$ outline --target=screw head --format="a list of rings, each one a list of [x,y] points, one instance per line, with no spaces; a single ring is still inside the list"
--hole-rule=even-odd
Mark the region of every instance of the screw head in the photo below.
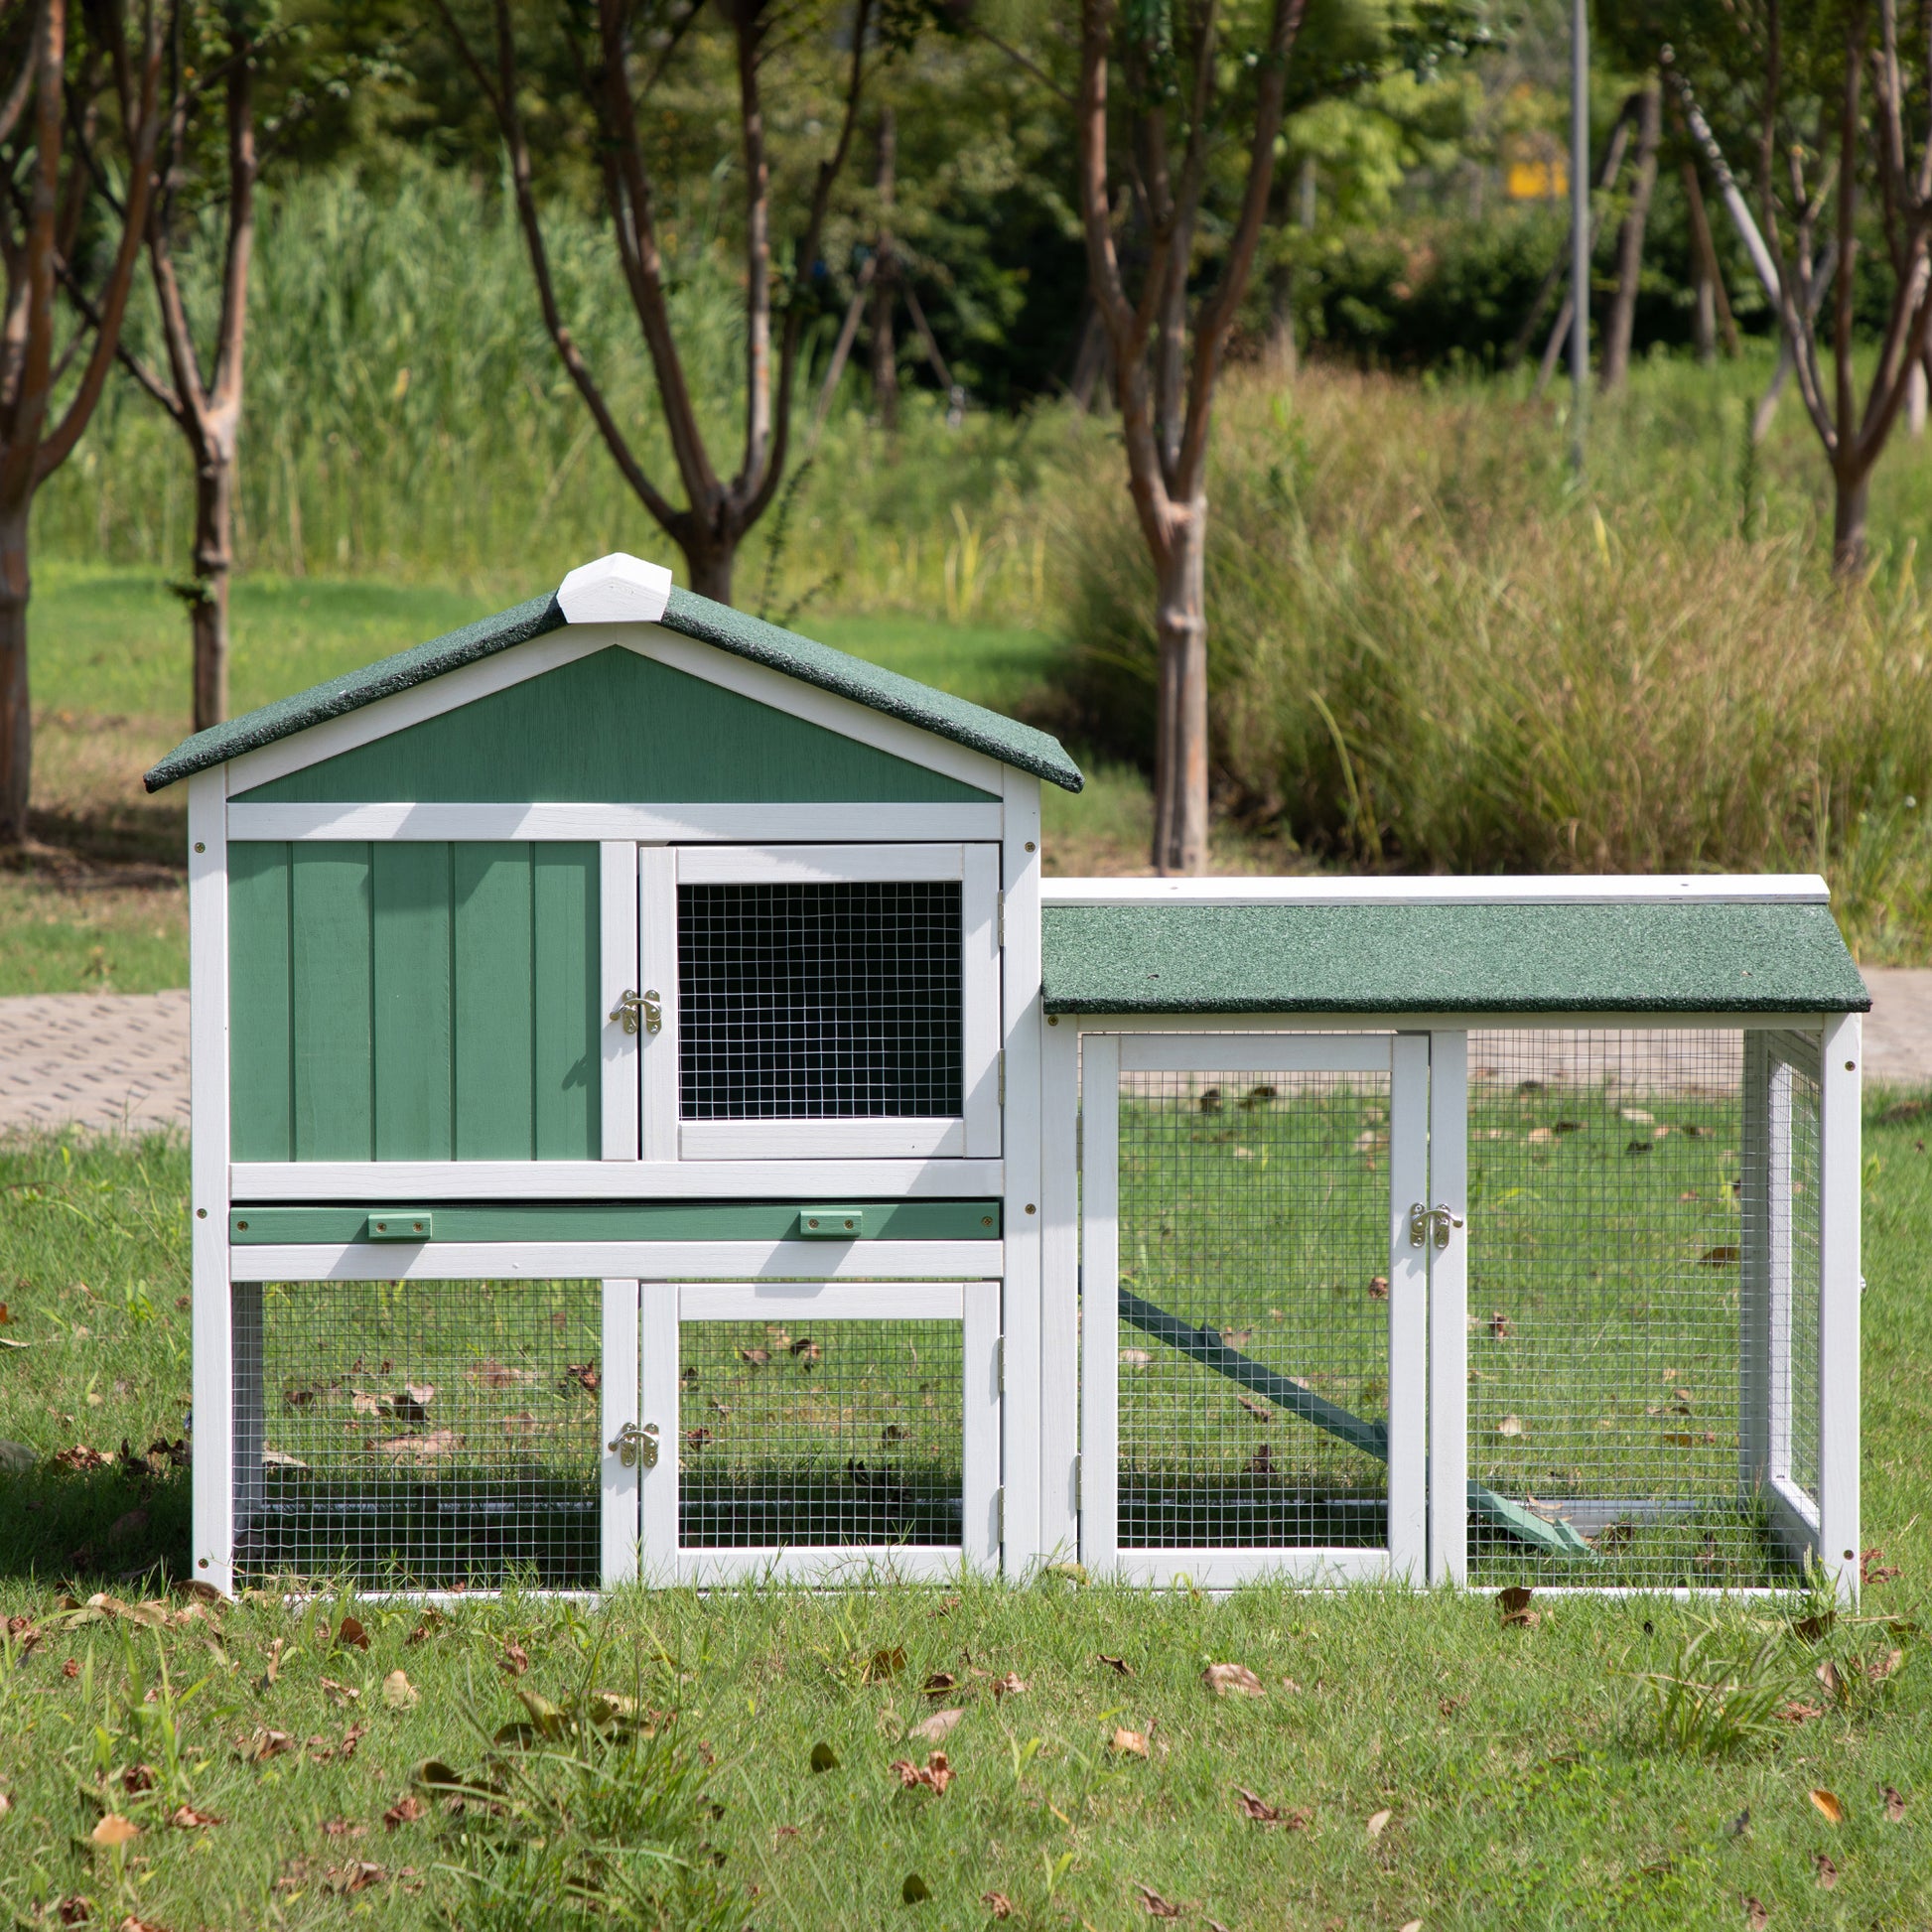
[[[203,853],[207,850],[205,842],[197,841],[194,848],[197,853]]]
[[[1032,841],[1025,842],[1025,851],[1032,853],[1036,850],[1035,843]]]
[[[197,1211],[197,1217],[203,1219],[207,1218],[207,1212],[206,1208],[199,1208]]]
[[[1035,1214],[1036,1210],[1035,1203],[1027,1203],[1025,1209],[1026,1213],[1030,1215]]]

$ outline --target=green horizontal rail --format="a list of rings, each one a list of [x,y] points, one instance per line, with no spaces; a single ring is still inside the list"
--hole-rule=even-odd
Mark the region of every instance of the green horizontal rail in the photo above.
[[[230,1241],[240,1246],[348,1243],[366,1241],[369,1216],[406,1207],[431,1210],[435,1235],[429,1245],[517,1241],[754,1241],[797,1238],[801,1211],[823,1212],[824,1202],[649,1201],[630,1202],[448,1203],[417,1199],[399,1203],[238,1206],[230,1212]],[[997,1199],[840,1202],[841,1208],[863,1207],[864,1240],[998,1240],[1001,1233],[1001,1204]]]
[[[1227,1345],[1215,1330],[1189,1324],[1122,1287],[1118,1304],[1121,1316],[1138,1328],[1311,1425],[1386,1463],[1388,1459],[1388,1436],[1385,1424],[1368,1422]],[[1471,1480],[1467,1484],[1468,1507],[1481,1517],[1550,1554],[1587,1558],[1595,1555],[1587,1541],[1568,1523],[1551,1521]]]

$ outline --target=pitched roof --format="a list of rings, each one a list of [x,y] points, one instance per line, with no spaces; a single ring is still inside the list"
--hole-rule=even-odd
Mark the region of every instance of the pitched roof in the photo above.
[[[1083,775],[1056,740],[1043,732],[682,589],[672,589],[659,621],[665,627],[923,729],[1075,792],[1082,788]],[[146,773],[145,784],[150,793],[211,766],[562,627],[570,621],[554,592],[190,737]]]
[[[1806,1013],[1865,1011],[1871,999],[1821,897],[1645,898],[1626,893],[1593,900],[1549,897],[1398,899],[1320,896],[1264,902],[1201,898],[1124,904],[1117,894],[1079,894],[1080,881],[1046,882],[1042,911],[1042,978],[1047,1012],[1096,1014],[1224,1013]],[[1513,881],[1455,882],[1507,893]]]

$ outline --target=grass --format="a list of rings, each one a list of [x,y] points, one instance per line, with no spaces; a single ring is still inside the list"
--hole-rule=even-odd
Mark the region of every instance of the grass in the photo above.
[[[188,1390],[186,1156],[178,1143],[16,1142],[0,1153],[0,1252],[7,1256],[0,1435],[27,1445],[29,1466],[0,1475],[0,1607],[44,1633],[0,1655],[0,1901],[24,1925],[78,1897],[104,1924],[328,1926],[365,1913],[396,1924],[571,1925],[564,1886],[683,1885],[662,1923],[709,1924],[708,1871],[756,1925],[985,1925],[997,1889],[1020,1924],[1112,1927],[1145,1922],[1144,1884],[1203,1925],[1736,1926],[1754,1897],[1777,1924],[1915,1925],[1932,1913],[1932,1681],[1921,1636],[1932,1558],[1932,1498],[1921,1449],[1932,1420],[1932,1312],[1920,1280],[1932,1233],[1931,1112],[1873,1102],[1865,1164],[1864,1513],[1874,1556],[1863,1621],[1797,1631],[1805,1601],[1544,1598],[1538,1624],[1505,1626],[1486,1593],[1129,1593],[1046,1573],[1021,1588],[975,1583],[815,1595],[790,1590],[621,1592],[598,1609],[512,1594],[427,1618],[407,1603],[249,1601],[162,1629],[117,1615],[62,1622],[58,1594],[107,1588],[132,1606],[185,1562],[188,1476],[150,1442],[180,1438]],[[902,1789],[890,1764],[939,1748],[956,1774],[946,1791]],[[1207,1661],[1247,1663],[1267,1695],[1215,1699],[1199,1679]],[[1762,1690],[1819,1712],[1759,1736],[1748,1700]],[[144,1828],[118,1852],[91,1837],[103,1808]],[[447,1783],[487,1777],[494,1805],[450,1810]],[[592,1690],[636,1699],[643,1710],[590,1725]],[[964,1712],[943,1741],[907,1735],[936,1708]],[[1670,1681],[1701,1684],[1695,1712],[1659,1710]],[[109,1453],[98,1468],[53,1461],[79,1441]],[[173,1829],[161,1822],[181,1803],[221,1823]],[[1271,1825],[1245,1815],[1241,1789],[1284,1814]],[[156,1797],[127,1790],[135,1764],[154,1766]],[[1898,1649],[1898,1670],[1853,1673]],[[902,1903],[912,1873],[931,1898]]]

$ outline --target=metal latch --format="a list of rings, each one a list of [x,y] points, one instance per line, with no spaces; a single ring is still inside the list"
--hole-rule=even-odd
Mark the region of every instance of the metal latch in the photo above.
[[[621,1025],[624,1034],[635,1035],[639,1031],[639,1018],[641,1013],[643,1033],[655,1035],[661,1031],[662,1021],[661,997],[655,989],[640,993],[635,989],[627,989],[608,1016],[612,1022]]]
[[[852,1240],[863,1237],[865,1230],[865,1210],[860,1207],[806,1207],[798,1210],[797,1231],[799,1238],[810,1239]]]
[[[640,1428],[633,1422],[626,1422],[608,1446],[619,1457],[621,1464],[626,1468],[636,1466],[641,1456],[642,1467],[649,1468],[656,1466],[659,1449],[659,1426],[653,1423]]]
[[[1440,1251],[1448,1248],[1451,1229],[1460,1229],[1464,1224],[1462,1217],[1454,1214],[1447,1204],[1439,1203],[1433,1210],[1424,1203],[1416,1201],[1409,1210],[1409,1244],[1419,1248],[1425,1245],[1429,1230],[1433,1224],[1436,1248]]]

